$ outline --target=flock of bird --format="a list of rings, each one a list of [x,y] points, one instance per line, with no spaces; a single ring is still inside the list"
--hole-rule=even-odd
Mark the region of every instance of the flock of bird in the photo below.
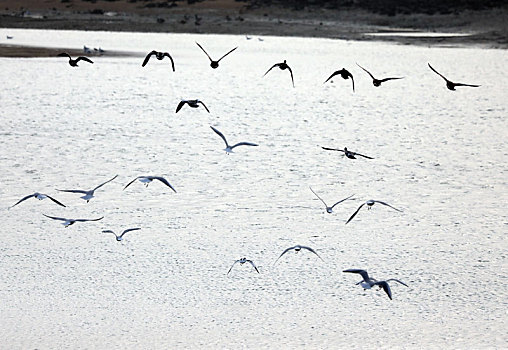
[[[368,276],[367,271],[360,269],[347,269],[342,272],[358,274],[362,277],[362,281],[355,283],[365,289],[370,289],[376,286],[383,290],[391,300],[392,294],[388,282],[394,281],[407,287],[405,283],[396,279],[377,280]],[[94,196],[96,191],[117,178],[117,175],[110,179],[89,190],[73,189],[56,190],[62,192],[81,194],[80,198],[89,202]],[[155,179],[176,193],[175,189],[164,177],[143,175],[135,178],[125,185],[124,191],[137,180],[147,186]],[[224,150],[227,154],[232,153],[237,146],[259,146],[250,142],[239,142],[233,145],[229,144],[224,134],[214,127],[210,126],[213,132],[219,136],[225,144]],[[345,223],[347,224],[352,221],[365,205],[369,210],[376,203],[386,206],[396,211],[402,211],[383,201],[370,199],[361,204]],[[14,207],[31,198],[42,200],[47,198],[61,207],[66,207],[62,202],[47,194],[36,192],[22,198],[9,208]],[[145,67],[152,57],[161,60],[167,57],[171,63],[172,70],[175,71],[175,63],[171,55],[167,52],[161,52],[154,50],[147,54],[141,65]],[[62,222],[65,228],[77,222],[98,221],[105,217],[89,219],[71,219],[42,214],[47,218]],[[192,108],[204,107],[206,111],[210,113],[208,108],[201,100],[195,99],[193,100],[181,100],[176,109],[176,114],[186,105]],[[322,260],[321,256],[311,247],[299,245],[295,245],[284,250],[274,263],[274,265],[289,251],[299,252],[303,250],[309,251]],[[348,150],[347,148],[341,149],[322,147],[324,150],[340,152],[349,159],[354,159],[358,156],[367,159],[374,159],[372,157]],[[325,84],[337,75],[346,80],[351,78],[353,93],[355,88],[353,75],[347,69],[343,68],[331,74],[324,82]],[[217,69],[221,60],[239,48],[234,48],[215,61],[200,44],[196,42],[197,46],[202,50],[209,60],[211,68]],[[311,192],[324,204],[326,212],[331,214],[336,206],[348,200],[353,200],[352,195],[338,201],[330,206],[310,187]],[[428,64],[430,69],[445,80],[447,89],[452,90],[459,86],[480,87],[476,85],[452,82]],[[89,58],[82,56],[73,59],[68,53],[60,53],[57,57],[68,57],[70,66],[77,67],[80,61],[94,64]],[[290,73],[292,85],[294,88],[294,79],[292,70],[285,60],[280,63],[276,63],[267,70],[263,77],[275,68],[286,70]],[[386,81],[403,79],[403,77],[391,77],[377,80],[366,68],[356,64],[371,77],[374,86],[378,87]],[[246,263],[250,264],[256,272],[261,273],[253,261],[244,257],[235,261],[228,271],[227,276],[236,264],[242,265]],[[109,229],[101,232],[114,234],[117,241],[122,241],[125,234],[129,232],[140,230],[142,228],[130,228],[125,230],[119,235]]]

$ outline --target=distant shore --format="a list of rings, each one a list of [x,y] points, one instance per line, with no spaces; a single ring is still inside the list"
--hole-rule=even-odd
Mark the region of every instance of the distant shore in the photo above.
[[[231,34],[262,36],[266,35],[332,38],[346,40],[373,41],[385,41],[409,45],[464,47],[472,46],[485,48],[508,49],[508,27],[506,23],[508,16],[508,7],[479,11],[465,11],[459,14],[435,15],[416,14],[388,16],[373,14],[359,9],[339,10],[311,9],[296,11],[276,7],[252,9],[246,9],[245,3],[232,0],[221,0],[201,2],[190,5],[185,2],[178,2],[176,7],[155,8],[126,0],[109,1],[53,0],[42,1],[30,0],[4,0],[0,12],[0,28],[25,28],[44,29],[187,33]],[[41,48],[24,48],[1,39],[0,56],[9,57],[52,56],[55,52]],[[418,35],[410,36],[400,35],[401,32],[429,33],[433,35]],[[458,36],[450,35],[454,33],[463,34]]]

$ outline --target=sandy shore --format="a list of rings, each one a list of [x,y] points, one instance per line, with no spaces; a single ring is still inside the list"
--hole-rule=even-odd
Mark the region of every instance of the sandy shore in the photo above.
[[[199,33],[254,35],[260,36],[269,35],[336,38],[337,39],[367,41],[372,40],[431,46],[472,46],[504,49],[508,48],[508,30],[505,19],[508,15],[508,8],[500,8],[483,11],[465,11],[459,14],[437,15],[424,15],[420,14],[388,16],[379,15],[356,9],[344,11],[338,10],[311,9],[299,11],[277,8],[247,9],[245,3],[231,0],[206,1],[190,5],[185,2],[177,2],[177,7],[147,7],[145,2],[131,2],[127,0],[90,2],[92,1],[71,0],[64,2],[57,0],[38,1],[32,0],[15,1],[5,0],[0,11],[0,27],[9,28],[21,28],[150,32]],[[0,56],[53,56],[53,50],[26,48],[10,45],[0,45]],[[403,36],[400,32],[432,33],[432,36]],[[449,35],[453,33],[468,34],[459,36]]]

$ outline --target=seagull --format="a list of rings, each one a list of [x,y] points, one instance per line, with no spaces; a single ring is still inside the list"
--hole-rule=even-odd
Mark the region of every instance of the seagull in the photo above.
[[[212,59],[209,55],[200,44],[196,42],[196,43],[200,49],[204,52],[209,59],[210,61],[210,66],[214,69],[218,68],[219,66],[219,62],[225,57],[237,49],[239,47],[236,47],[231,50],[224,55],[218,60],[216,61],[212,60]]]
[[[373,85],[376,87],[378,87],[384,82],[391,80],[404,79],[401,77],[394,77],[381,79],[377,79],[368,71],[357,63],[356,63],[358,66],[368,74],[370,75],[370,76],[373,80]]]
[[[203,102],[198,99],[194,99],[196,100],[181,100],[176,109],[176,112],[174,113],[178,113],[180,110],[184,105],[184,104],[188,104],[190,108],[198,108],[200,103],[204,108],[205,108],[208,113],[210,113],[209,109],[207,107]]]
[[[154,56],[159,60],[163,60],[164,57],[168,57],[170,59],[172,66],[173,72],[175,72],[175,68],[173,59],[168,52],[159,52],[154,50],[147,54],[142,64],[142,67],[144,67],[148,62],[151,57]]]
[[[280,63],[277,63],[272,66],[263,76],[263,77],[274,68],[276,67],[282,70],[288,69],[291,75],[291,76],[293,87],[295,87],[294,84],[293,74],[291,69],[287,64],[285,59],[284,62]]]
[[[57,220],[64,221],[63,225],[66,227],[67,227],[74,224],[76,222],[96,221],[98,221],[104,218],[104,216],[96,219],[69,219],[57,217],[49,216],[45,214],[42,214],[45,216],[52,219]]]
[[[13,36],[11,36],[7,35],[6,38],[10,40],[11,39],[13,39]]]
[[[362,275],[363,281],[358,282],[357,285],[360,284],[364,289],[370,289],[374,286],[379,286],[379,289],[383,289],[392,301],[392,297],[391,290],[388,284],[389,281],[395,281],[407,287],[408,285],[399,280],[395,279],[390,279],[383,281],[378,281],[374,278],[370,278],[366,270],[356,269],[347,269],[342,272],[349,273],[356,273]]]
[[[352,82],[353,92],[355,91],[354,86],[354,81],[353,76],[350,72],[343,68],[342,69],[334,72],[324,83],[328,82],[331,79],[337,75],[340,75],[342,78],[347,80],[347,79],[351,78]]]
[[[402,212],[402,210],[400,210],[384,202],[376,200],[369,200],[359,206],[358,208],[348,220],[347,220],[346,224],[350,222],[357,214],[362,207],[366,204],[368,206],[368,210],[370,210],[372,206],[376,203],[379,203],[389,207],[397,211]]]
[[[122,241],[125,234],[126,233],[132,231],[140,230],[142,228],[131,228],[123,231],[121,235],[118,235],[114,232],[110,230],[103,230],[102,233],[113,233],[115,236],[117,241]]]
[[[212,126],[210,126],[212,130],[222,138],[226,145],[226,148],[224,149],[227,154],[232,153],[233,153],[233,149],[238,146],[244,145],[251,146],[258,146],[257,144],[246,142],[240,142],[232,146],[229,145],[224,135],[218,130]]]
[[[65,205],[48,195],[36,192],[32,194],[25,197],[21,199],[16,203],[10,207],[8,208],[11,208],[28,199],[33,197],[38,199],[41,200],[48,198],[57,204],[63,207],[67,207]]]
[[[349,151],[345,146],[344,150],[331,148],[323,147],[321,148],[325,150],[326,150],[343,152],[346,157],[350,159],[356,159],[355,155],[360,156],[361,156],[368,159],[374,159],[374,158],[364,155],[355,152]]]
[[[326,212],[328,213],[332,213],[333,208],[337,205],[348,199],[352,197],[354,195],[352,195],[337,202],[330,207],[326,204],[324,200],[312,190],[313,189],[309,186],[310,189],[320,201],[324,204],[326,208]]]
[[[91,48],[86,47],[86,45],[84,45],[83,48],[83,52],[87,54],[91,54],[93,52],[89,49]]]
[[[79,198],[83,198],[82,199],[87,201],[87,204],[94,196],[94,192],[101,187],[117,178],[118,175],[115,175],[114,177],[107,181],[99,185],[93,189],[91,190],[58,190],[57,188],[57,190],[62,192],[79,193],[83,194],[85,195]]]
[[[429,68],[441,77],[446,81],[446,85],[449,90],[451,90],[455,91],[455,87],[459,86],[478,87],[481,85],[473,85],[469,84],[457,83],[452,82],[446,78],[441,74],[438,72],[428,63]]]
[[[70,66],[74,67],[78,67],[78,65],[77,63],[81,60],[88,62],[92,64],[95,63],[86,57],[80,56],[78,58],[74,59],[73,60],[69,54],[64,52],[57,55],[59,57],[68,57]]]
[[[147,188],[148,184],[154,180],[158,180],[170,188],[176,193],[176,191],[173,187],[165,178],[156,176],[138,176],[126,185],[123,190],[124,190],[134,182],[137,180],[141,182],[146,184]]]
[[[277,259],[274,263],[274,264],[287,252],[294,249],[297,254],[301,249],[305,249],[313,253],[319,257],[322,261],[324,261],[317,253],[314,249],[311,248],[306,246],[297,245],[289,248],[288,248],[282,252],[282,253]]]
[[[244,257],[240,259],[235,261],[229,270],[227,274],[227,276],[235,265],[236,263],[240,263],[240,265],[243,265],[245,263],[250,263],[259,274],[259,271],[255,264],[254,264],[252,260],[247,259]]]

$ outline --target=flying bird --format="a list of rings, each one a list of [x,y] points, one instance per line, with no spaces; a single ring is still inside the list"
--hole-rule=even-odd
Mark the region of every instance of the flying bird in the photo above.
[[[215,61],[215,59],[214,61],[200,44],[196,42],[196,43],[200,49],[204,52],[209,59],[210,61],[210,66],[214,69],[218,68],[219,66],[219,62],[225,57],[237,49],[239,47],[236,47],[231,50],[224,55],[219,59]]]
[[[145,183],[146,187],[154,180],[158,180],[170,188],[176,193],[176,191],[173,187],[165,178],[157,176],[138,176],[126,185],[123,190],[124,190],[134,182],[138,180],[143,183]]]
[[[319,200],[324,204],[326,208],[326,212],[328,213],[332,213],[334,207],[339,204],[348,199],[352,197],[354,195],[352,195],[337,202],[331,206],[328,206],[322,198],[313,191],[311,187],[309,187],[310,189]]]
[[[355,155],[356,156],[360,156],[369,159],[374,159],[374,158],[364,155],[354,152],[350,151],[345,147],[343,150],[339,149],[330,148],[326,147],[322,147],[322,149],[331,151],[335,151],[344,152],[344,154],[347,158],[352,159],[356,159]]]
[[[438,72],[428,63],[429,68],[441,77],[446,81],[446,85],[449,90],[451,90],[455,91],[455,87],[459,86],[476,87],[480,87],[480,85],[476,85],[460,83],[455,83],[449,80],[448,79]]]
[[[343,79],[347,79],[346,80],[350,78],[352,80],[352,84],[353,92],[355,91],[354,85],[354,81],[353,76],[350,72],[343,68],[342,69],[334,72],[324,83],[328,82],[331,79],[337,75],[340,75]]]
[[[75,59],[72,59],[70,55],[69,54],[64,52],[57,55],[59,57],[68,57],[69,59],[69,65],[73,67],[78,67],[78,63],[80,60],[88,62],[92,64],[95,63],[88,58],[83,56],[80,56]]]
[[[365,289],[370,289],[375,286],[379,286],[379,289],[383,289],[390,299],[392,301],[392,295],[390,287],[388,284],[389,281],[395,281],[407,287],[408,285],[399,280],[395,279],[390,279],[382,281],[378,281],[374,278],[370,278],[366,270],[356,269],[347,269],[342,272],[349,273],[354,273],[362,275],[363,280],[355,284],[359,284]]]
[[[292,81],[293,87],[295,87],[294,82],[292,70],[286,62],[286,60],[283,61],[285,62],[274,64],[263,76],[263,77],[274,68],[276,67],[282,70],[288,69],[288,70],[290,73]]]
[[[103,230],[102,233],[113,233],[115,236],[117,241],[121,241],[123,240],[123,236],[128,232],[139,230],[142,228],[131,228],[123,231],[121,235],[117,235],[114,231],[108,230]]]
[[[33,197],[38,199],[41,200],[48,198],[54,202],[55,203],[63,207],[67,207],[65,205],[48,195],[36,192],[32,194],[27,196],[26,196],[10,207],[8,208],[11,208],[15,206],[28,199]]]
[[[244,257],[240,259],[235,261],[229,270],[227,274],[227,276],[235,265],[236,263],[240,263],[240,265],[243,265],[245,263],[250,263],[255,270],[259,273],[259,271],[255,264],[254,264],[252,260],[249,260]]]
[[[247,146],[258,146],[257,144],[246,142],[240,142],[234,145],[230,146],[227,141],[224,135],[218,130],[212,126],[210,126],[212,130],[222,138],[226,145],[226,148],[224,149],[227,154],[232,153],[233,153],[233,149],[238,146],[246,145]]]
[[[402,210],[400,210],[384,202],[376,200],[369,200],[359,206],[358,208],[353,214],[347,221],[346,224],[350,222],[357,214],[364,205],[366,205],[368,206],[368,210],[370,210],[372,206],[376,203],[379,203],[389,207],[399,212],[402,212]]]
[[[175,71],[175,67],[173,59],[169,53],[165,52],[159,52],[154,50],[147,54],[142,64],[142,67],[144,67],[148,62],[152,56],[154,56],[158,59],[156,60],[162,60],[165,58],[163,57],[168,57],[170,59],[173,71],[174,73]]]
[[[77,222],[98,221],[104,218],[104,216],[96,219],[70,219],[57,217],[49,216],[45,214],[42,214],[47,217],[55,220],[64,221],[62,224],[66,227],[67,227],[74,224],[76,222]]]
[[[384,82],[391,80],[404,79],[401,77],[394,77],[381,79],[377,79],[367,70],[361,66],[357,63],[356,63],[359,67],[367,73],[371,77],[373,81],[373,85],[376,87],[378,87]]]
[[[117,178],[118,175],[115,175],[114,177],[107,181],[99,185],[93,189],[86,191],[88,190],[61,190],[57,189],[57,190],[62,192],[77,193],[84,194],[84,196],[79,197],[87,201],[87,204],[94,196],[94,192],[101,187]]]
[[[291,250],[295,250],[296,254],[297,253],[302,249],[308,250],[316,255],[323,261],[324,261],[317,253],[314,249],[311,248],[306,246],[296,245],[297,246],[290,247],[283,251],[282,253],[277,259],[274,263],[274,264],[286,253]]]
[[[193,108],[198,108],[200,104],[205,108],[208,113],[210,113],[209,109],[207,107],[203,102],[198,99],[194,99],[196,100],[181,100],[176,109],[176,112],[174,113],[178,113],[182,107],[186,104],[190,107]]]

